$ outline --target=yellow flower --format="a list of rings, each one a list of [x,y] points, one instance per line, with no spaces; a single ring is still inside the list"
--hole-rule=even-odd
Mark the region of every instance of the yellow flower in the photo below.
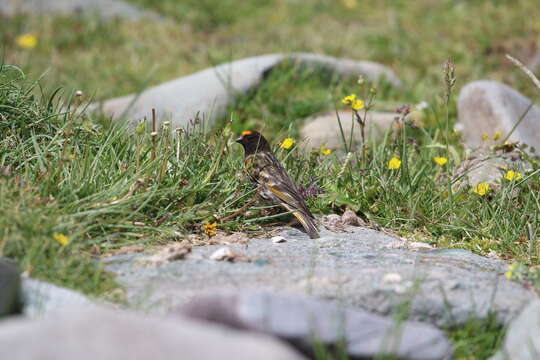
[[[483,141],[487,141],[489,137],[488,134],[484,133],[481,135],[482,142]]]
[[[343,5],[348,9],[352,10],[353,9],[357,6],[357,0],[342,0]]]
[[[502,135],[501,132],[495,132],[495,134],[493,136],[493,140],[495,140],[495,141],[501,138]]]
[[[320,150],[321,154],[325,156],[330,155],[332,151],[331,149],[327,148],[326,149],[324,145],[321,145]]]
[[[211,224],[204,224],[203,227],[203,231],[210,236],[214,236],[218,233],[216,232],[217,224],[217,223],[215,222]]]
[[[75,159],[76,155],[74,154],[69,154],[68,157],[70,159]]]
[[[388,162],[388,169],[392,170],[396,170],[400,168],[401,164],[401,160],[395,157],[392,157]]]
[[[355,101],[356,97],[356,95],[355,94],[351,94],[349,95],[344,97],[341,101],[343,104],[350,105]]]
[[[505,276],[507,279],[511,279],[513,275],[512,272],[513,271],[507,271],[506,273],[505,271]]]
[[[360,110],[364,108],[364,104],[362,100],[360,99],[356,99],[358,100],[354,100],[351,104],[351,108],[354,110]]]
[[[482,182],[480,183],[479,183],[471,190],[475,193],[481,196],[483,196],[487,194],[489,190],[490,186],[490,184],[488,183]]]
[[[280,147],[287,150],[291,148],[294,144],[294,139],[290,138],[286,138],[281,142]]]
[[[505,175],[504,177],[505,179],[510,181],[514,180],[518,181],[522,179],[522,175],[520,172],[516,172],[513,170],[508,170]]]
[[[30,33],[26,33],[28,34],[19,35],[16,39],[16,44],[21,48],[26,49],[30,49],[34,48],[37,44],[37,37]]]
[[[53,238],[59,243],[63,246],[66,246],[69,242],[70,241],[68,237],[66,235],[58,233],[54,232],[56,233],[53,233]]]
[[[448,160],[447,158],[443,157],[434,157],[433,159],[436,164],[440,166],[442,166],[446,164]]]

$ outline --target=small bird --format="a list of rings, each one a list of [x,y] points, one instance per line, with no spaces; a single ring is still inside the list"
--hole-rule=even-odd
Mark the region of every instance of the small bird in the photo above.
[[[302,196],[297,187],[290,178],[285,169],[277,159],[266,139],[257,131],[245,130],[236,141],[243,146],[245,155],[244,163],[244,167],[252,181],[257,184],[260,188],[259,194],[263,199],[268,200],[283,207],[294,215],[302,225],[310,238],[318,238],[319,235],[314,216],[307,207]]]

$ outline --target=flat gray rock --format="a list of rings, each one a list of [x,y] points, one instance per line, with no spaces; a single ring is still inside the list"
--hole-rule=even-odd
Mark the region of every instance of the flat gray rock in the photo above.
[[[140,9],[122,0],[14,0],[0,0],[0,13],[9,16],[13,16],[17,14],[46,15],[62,15],[66,16],[73,15],[96,15],[103,18],[117,17],[132,20],[144,18],[158,19],[159,15],[150,11]]]
[[[339,59],[323,55],[303,53],[290,54],[292,55],[274,54],[258,56],[242,59],[212,67],[150,88],[139,94],[133,94],[104,101],[101,106],[105,114],[113,118],[118,118],[125,115],[132,126],[145,118],[150,119],[152,107],[156,109],[159,122],[170,121],[173,128],[186,127],[198,116],[200,120],[204,122],[208,130],[216,119],[225,114],[227,106],[232,103],[238,94],[243,94],[259,85],[269,71],[278,65],[289,60],[301,66],[316,67],[322,67],[342,76],[354,76],[363,75],[367,80],[374,81],[384,78],[394,86],[400,86],[400,81],[390,69],[380,64],[367,61],[355,61],[347,59]],[[95,104],[89,109],[94,109],[99,105]]]
[[[31,318],[41,317],[49,313],[60,310],[68,306],[81,306],[90,307],[95,305],[89,298],[78,292],[49,283],[25,277],[22,282],[22,287],[21,291],[22,295],[23,311],[25,315]]]
[[[306,119],[304,124],[299,131],[304,144],[309,147],[318,148],[322,145],[331,149],[343,149],[343,139],[338,120],[338,115],[346,139],[349,143],[352,122],[354,121],[353,138],[357,146],[361,144],[361,133],[359,125],[352,117],[352,111],[348,110],[342,110],[336,115],[335,111],[320,114]],[[381,140],[392,127],[396,113],[371,111],[367,114],[366,125],[366,141]]]
[[[288,342],[312,358],[318,342],[332,349],[339,348],[341,341],[346,344],[344,348],[348,359],[356,359],[377,358],[381,356],[392,356],[399,359],[430,360],[450,359],[452,352],[451,345],[443,332],[430,325],[412,322],[402,322],[398,320],[373,314],[359,309],[347,308],[336,302],[321,301],[308,297],[293,296],[263,292],[235,292],[196,297],[180,309],[180,313],[189,317],[227,325],[239,329],[261,332],[277,337]]]
[[[500,132],[502,136],[499,142],[506,137],[520,118],[526,113],[523,120],[509,138],[510,141],[517,141],[540,149],[540,107],[534,104],[527,114],[526,110],[533,101],[506,85],[495,81],[482,80],[470,83],[463,87],[460,92],[457,103],[458,119],[458,127],[467,146],[474,148],[482,145],[482,134],[488,134],[490,138],[487,142],[487,146],[497,143],[491,138],[496,132]]]
[[[21,282],[19,272],[15,264],[6,258],[0,257],[0,318],[4,316],[15,314],[20,311],[20,284]]]
[[[149,360],[197,360],[201,359],[216,360],[228,359],[247,360],[259,359],[266,360],[300,360],[304,358],[285,344],[263,335],[242,332],[216,325],[198,322],[177,316],[173,318],[150,317],[130,312],[94,308],[90,310],[84,307],[62,309],[59,314],[50,314],[46,318],[38,320],[30,320],[22,318],[13,318],[0,322],[0,359],[19,360],[37,359],[42,360],[115,360],[126,359]]]
[[[282,292],[299,295],[313,295],[322,299],[339,300],[344,304],[358,307],[381,314],[390,314],[403,310],[403,305],[410,301],[409,318],[444,326],[461,324],[471,317],[485,317],[488,312],[494,311],[502,323],[512,319],[533,296],[519,284],[504,278],[505,264],[497,260],[485,258],[460,249],[440,249],[420,251],[418,247],[411,249],[407,242],[366,228],[350,228],[352,233],[333,233],[322,229],[320,240],[311,240],[297,229],[285,230],[280,234],[288,241],[276,244],[269,239],[252,239],[248,246],[230,245],[230,249],[252,259],[252,262],[226,262],[209,260],[210,255],[220,246],[194,247],[188,259],[172,262],[156,268],[145,268],[135,259],[144,257],[144,254],[120,255],[106,259],[106,269],[117,274],[117,281],[127,289],[127,302],[153,312],[164,312],[188,301],[198,295],[220,291],[262,290]]]
[[[524,360],[536,360],[540,358],[540,300],[535,300],[528,305],[523,311],[510,325],[507,331],[502,348],[497,354],[490,358],[490,360],[511,360],[515,359]]]

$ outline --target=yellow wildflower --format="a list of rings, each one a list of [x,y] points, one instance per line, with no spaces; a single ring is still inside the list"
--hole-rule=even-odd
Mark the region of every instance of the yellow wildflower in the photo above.
[[[505,175],[504,177],[505,179],[510,181],[514,180],[518,181],[522,179],[522,174],[513,170],[508,170]]]
[[[356,96],[355,94],[351,94],[349,95],[344,97],[341,101],[343,104],[350,105],[356,100]]]
[[[330,155],[332,151],[331,149],[327,148],[326,149],[324,145],[321,145],[320,150],[321,154],[325,156]]]
[[[487,194],[489,190],[490,186],[490,184],[488,183],[482,182],[480,183],[479,183],[471,190],[475,193],[481,196],[483,196]]]
[[[28,34],[24,34],[17,36],[16,41],[17,46],[24,49],[30,49],[34,48],[37,44],[37,37],[30,33],[26,33]]]
[[[216,232],[217,224],[217,223],[215,222],[211,224],[204,224],[203,226],[203,232],[210,236],[214,236],[218,233]]]
[[[502,135],[501,132],[495,132],[495,134],[493,136],[493,140],[495,140],[495,141],[501,138]]]
[[[401,160],[395,157],[392,157],[388,162],[388,169],[392,170],[396,170],[400,168],[401,164]]]
[[[69,154],[68,157],[70,159],[75,159],[76,155],[74,154]]]
[[[513,275],[512,271],[507,271],[506,273],[505,271],[505,276],[507,279],[511,279]]]
[[[434,157],[433,159],[436,164],[440,166],[442,166],[446,164],[448,160],[447,158],[443,157]]]
[[[488,134],[484,133],[481,135],[482,142],[483,141],[487,141],[489,137]]]
[[[287,150],[291,148],[294,144],[294,139],[290,138],[286,138],[281,142],[280,147]]]
[[[357,0],[342,0],[343,5],[348,9],[352,10],[352,9],[356,8],[357,4]]]
[[[70,241],[68,237],[66,235],[58,233],[54,232],[56,233],[53,233],[53,238],[59,243],[63,246],[66,246],[69,242]]]
[[[360,110],[364,108],[364,104],[362,100],[360,99],[356,99],[358,100],[354,100],[351,104],[351,108],[354,110]]]

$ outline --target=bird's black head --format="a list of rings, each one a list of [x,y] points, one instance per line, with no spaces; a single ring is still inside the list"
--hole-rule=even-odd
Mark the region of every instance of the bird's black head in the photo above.
[[[266,151],[271,151],[270,146],[265,138],[258,131],[247,130],[242,132],[240,137],[236,141],[244,147],[245,155],[249,155],[253,154],[257,152]]]

